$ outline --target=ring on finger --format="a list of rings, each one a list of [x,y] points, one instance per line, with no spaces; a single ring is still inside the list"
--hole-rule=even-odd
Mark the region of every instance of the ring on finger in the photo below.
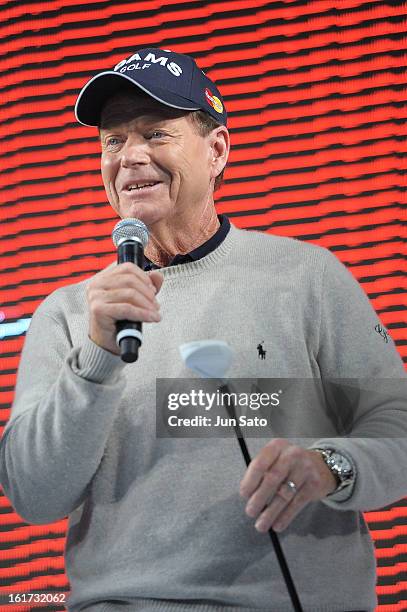
[[[295,483],[291,480],[287,480],[284,484],[290,489],[291,493],[292,493],[295,495],[297,492],[297,487]]]
[[[278,495],[283,499],[288,502],[289,501],[296,495],[298,489],[297,488],[296,484],[291,480],[286,480],[288,481],[283,482],[277,492]],[[287,496],[287,488],[289,493],[289,499]]]

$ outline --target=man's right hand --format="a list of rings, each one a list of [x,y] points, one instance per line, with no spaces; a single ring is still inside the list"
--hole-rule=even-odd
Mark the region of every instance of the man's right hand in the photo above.
[[[116,343],[116,321],[124,320],[146,322],[157,322],[161,320],[158,303],[155,297],[162,285],[164,278],[162,274],[157,270],[147,273],[134,264],[127,262],[99,272],[93,277],[88,286],[87,293],[90,320],[89,329],[89,336],[91,340],[101,347],[119,356],[120,350]]]

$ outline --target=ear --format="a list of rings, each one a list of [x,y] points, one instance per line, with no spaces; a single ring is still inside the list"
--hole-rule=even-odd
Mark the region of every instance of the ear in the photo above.
[[[210,149],[211,157],[210,161],[211,171],[211,178],[215,179],[222,171],[226,164],[229,155],[230,145],[230,138],[228,130],[225,126],[219,126],[209,133]]]

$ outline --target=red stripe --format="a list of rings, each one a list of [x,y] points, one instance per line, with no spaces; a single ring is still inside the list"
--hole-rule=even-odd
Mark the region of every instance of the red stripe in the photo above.
[[[46,558],[46,553],[63,553],[64,550],[65,538],[54,538],[53,540],[35,541],[29,544],[24,544],[12,549],[2,551],[2,560],[9,560],[22,559],[24,564],[24,557],[31,555],[45,554],[41,561],[46,561],[47,563],[51,563],[52,557]],[[18,566],[18,562],[12,567]],[[18,514],[14,516],[18,518]]]

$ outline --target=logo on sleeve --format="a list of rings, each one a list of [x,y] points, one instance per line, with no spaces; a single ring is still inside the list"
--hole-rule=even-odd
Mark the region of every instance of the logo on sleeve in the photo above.
[[[211,91],[207,88],[205,90],[205,96],[208,103],[213,107],[216,112],[221,113],[223,112],[223,107],[222,103],[218,97],[213,95]]]
[[[386,329],[379,323],[375,326],[375,331],[383,338],[386,343],[390,342],[389,341],[389,335]]]

